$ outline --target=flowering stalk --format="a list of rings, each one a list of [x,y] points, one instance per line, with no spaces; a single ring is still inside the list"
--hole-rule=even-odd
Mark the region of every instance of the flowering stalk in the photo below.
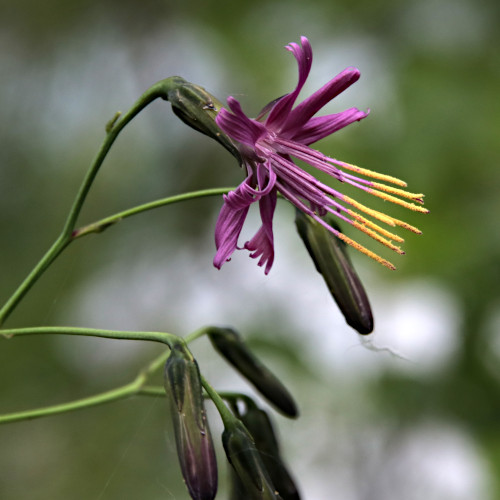
[[[278,193],[341,240],[390,269],[395,269],[394,265],[325,222],[322,217],[330,213],[399,254],[404,253],[397,244],[404,242],[402,238],[375,223],[372,218],[392,227],[398,226],[420,234],[418,229],[404,222],[365,206],[350,197],[323,183],[293,163],[292,158],[302,161],[342,183],[348,184],[374,196],[417,212],[428,213],[422,206],[424,195],[405,191],[406,183],[396,178],[368,170],[337,160],[309,147],[313,143],[369,115],[353,107],[339,113],[316,117],[316,113],[331,100],[359,79],[360,73],[356,68],[347,68],[312,95],[294,107],[295,102],[309,74],[312,62],[312,49],[307,37],[301,37],[301,45],[292,42],[286,47],[297,59],[299,76],[296,90],[268,104],[256,119],[247,118],[235,97],[227,98],[229,110],[221,109],[215,121],[221,130],[237,143],[247,176],[238,188],[224,196],[224,204],[220,212],[215,231],[216,253],[213,264],[219,269],[239,247],[238,240],[250,206],[258,201],[262,225],[253,238],[241,247],[249,250],[251,258],[258,258],[258,266],[265,266],[265,273],[270,272],[274,259],[274,246],[272,222]]]

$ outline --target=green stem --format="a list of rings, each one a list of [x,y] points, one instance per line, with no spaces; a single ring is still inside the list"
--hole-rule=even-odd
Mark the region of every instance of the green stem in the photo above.
[[[222,420],[225,427],[231,426],[234,422],[236,418],[232,413],[227,407],[221,397],[202,375],[200,375],[202,384],[204,388],[208,395],[215,405],[220,415]]]
[[[112,390],[93,396],[57,405],[36,409],[2,415],[0,415],[0,424],[32,419],[69,412],[83,408],[90,407],[118,400],[123,399],[137,393],[141,387],[141,383],[137,379],[130,383]]]
[[[73,231],[72,239],[75,239],[88,234],[101,232],[125,218],[150,210],[167,205],[198,198],[213,196],[219,196],[228,193],[232,188],[214,188],[185,193],[164,198],[136,206],[89,224]]]
[[[108,125],[107,130],[107,135],[103,143],[85,177],[78,193],[72,206],[63,230],[63,234],[70,236],[74,228],[84,202],[92,184],[106,156],[118,135],[129,122],[140,112],[153,101],[160,97],[167,100],[168,93],[171,89],[173,85],[173,81],[169,78],[161,81],[152,86],[141,96],[127,113],[120,118],[112,120]]]
[[[15,336],[46,334],[57,334],[70,335],[89,336],[114,339],[143,340],[147,340],[159,342],[165,344],[170,347],[174,343],[179,341],[178,337],[172,334],[161,332],[124,331],[108,330],[86,328],[70,327],[33,327],[29,328],[9,329],[0,330],[0,334],[6,338],[11,338]]]
[[[167,99],[168,93],[176,84],[174,79],[169,78],[161,81],[149,88],[123,117],[117,114],[106,128],[106,137],[84,178],[59,237],[36,266],[24,280],[2,308],[0,312],[0,327],[25,295],[44,272],[73,239],[73,232],[84,202],[95,178],[108,152],[121,131],[136,115],[157,98]]]
[[[156,397],[161,396],[165,396],[165,388],[161,386],[143,386],[137,393],[137,395],[152,396]]]
[[[163,364],[171,351],[167,351],[156,358],[143,370],[142,369],[133,381],[120,387],[89,397],[66,403],[41,408],[1,415],[0,416],[0,424],[32,419],[69,412],[127,398],[136,395],[161,396],[165,396],[165,391],[162,387],[150,386],[145,385],[149,376],[157,369],[158,365]]]
[[[202,336],[205,335],[209,328],[210,327],[203,327],[196,330],[184,338],[185,343],[188,344],[192,342]]]

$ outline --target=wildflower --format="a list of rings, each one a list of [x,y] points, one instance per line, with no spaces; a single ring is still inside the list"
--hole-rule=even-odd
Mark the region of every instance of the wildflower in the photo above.
[[[292,52],[298,63],[298,82],[294,91],[274,101],[264,108],[256,120],[248,118],[235,98],[229,97],[227,101],[230,111],[222,108],[216,118],[216,123],[227,136],[238,143],[241,160],[247,171],[247,176],[237,189],[227,194],[217,221],[215,233],[216,251],[214,266],[220,269],[238,247],[238,239],[250,205],[258,201],[262,224],[256,235],[242,246],[249,251],[252,258],[259,258],[258,265],[265,266],[265,273],[270,272],[274,259],[274,247],[272,223],[278,192],[303,212],[311,217],[337,237],[390,269],[396,269],[392,264],[329,225],[321,218],[329,212],[400,254],[405,253],[393,242],[402,243],[403,239],[381,227],[358,212],[362,212],[392,227],[399,226],[419,234],[418,229],[392,217],[371,209],[323,183],[293,163],[292,158],[300,160],[339,181],[356,187],[375,196],[415,211],[426,213],[426,209],[401,198],[423,204],[423,195],[405,191],[406,183],[393,177],[364,169],[329,157],[309,147],[313,143],[369,115],[353,107],[339,113],[318,117],[313,116],[325,105],[359,79],[360,73],[356,68],[347,68],[305,100],[293,107],[310,71],[312,60],[312,49],[307,37],[301,37],[301,44],[291,43],[285,48]]]

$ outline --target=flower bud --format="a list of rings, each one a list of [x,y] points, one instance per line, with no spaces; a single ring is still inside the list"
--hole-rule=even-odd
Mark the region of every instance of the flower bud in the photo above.
[[[170,404],[178,456],[183,476],[191,497],[196,500],[214,500],[217,490],[217,467],[215,453],[205,413],[199,370],[196,361],[186,347],[180,343],[174,345],[165,366],[165,388]]]
[[[296,417],[298,413],[296,405],[292,397],[288,391],[284,386],[270,370],[259,361],[248,348],[239,334],[231,328],[222,328],[212,327],[208,329],[207,333],[214,348],[244,376],[270,402],[285,415],[291,417]]]
[[[239,417],[254,439],[255,445],[260,454],[263,463],[274,485],[283,499],[284,500],[301,500],[298,491],[280,455],[279,445],[270,419],[267,413],[256,406],[247,406],[247,411]]]
[[[347,323],[361,334],[370,334],[373,330],[373,318],[370,305],[364,288],[352,265],[347,253],[345,243],[312,218],[296,209],[296,223],[297,229],[314,263],[317,270],[323,277],[331,294],[345,317]],[[335,229],[340,230],[332,217],[328,217],[327,223]]]
[[[228,459],[236,474],[241,482],[238,487],[240,492],[245,491],[246,495],[244,500],[283,500],[275,489],[273,485],[251,436],[242,423],[236,420],[230,428],[226,427],[223,433],[222,438],[223,445]]]
[[[242,164],[241,156],[237,147],[233,141],[219,128],[215,122],[215,118],[220,110],[223,106],[219,100],[210,94],[202,87],[189,82],[178,76],[168,78],[168,89],[167,97],[172,106],[174,113],[185,123],[196,130],[216,140],[235,156],[240,164]]]

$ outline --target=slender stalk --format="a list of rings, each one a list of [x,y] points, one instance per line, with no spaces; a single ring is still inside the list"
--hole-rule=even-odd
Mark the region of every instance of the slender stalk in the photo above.
[[[160,397],[166,395],[165,390],[165,388],[161,386],[143,386],[137,393],[137,395]]]
[[[202,336],[205,335],[209,327],[201,327],[185,337],[184,340],[185,341],[187,345],[188,344],[192,342]]]
[[[231,426],[236,418],[232,413],[227,407],[221,397],[201,374],[201,381],[204,388],[208,395],[215,405],[220,415],[222,420],[225,427]]]
[[[136,206],[94,222],[73,231],[72,240],[89,234],[101,232],[125,218],[163,206],[193,199],[212,196],[219,196],[228,193],[232,188],[214,188],[185,193],[164,198]]]
[[[57,405],[2,415],[0,415],[0,424],[32,419],[74,411],[80,409],[94,406],[126,398],[137,393],[140,389],[142,383],[137,379],[130,383],[112,390],[89,397]]]
[[[167,350],[151,362],[145,369],[141,370],[133,381],[120,387],[93,396],[65,403],[41,408],[0,415],[0,424],[32,419],[59,414],[99,405],[127,398],[136,395],[161,396],[165,396],[165,391],[163,387],[149,386],[145,385],[149,377],[158,367],[164,363],[170,352],[171,351]]]
[[[74,201],[60,235],[44,256],[24,280],[0,310],[0,326],[1,326],[32,286],[57,257],[69,244],[73,240],[72,235],[77,220],[92,184],[106,156],[118,135],[129,122],[141,111],[154,100],[160,97],[167,100],[168,92],[175,83],[171,78],[161,81],[149,88],[122,118],[118,113],[105,129],[107,133],[103,143],[87,172]]]
[[[147,340],[159,342],[165,344],[169,347],[180,339],[175,335],[163,332],[122,331],[85,328],[71,327],[32,327],[30,328],[6,329],[0,330],[0,334],[6,338],[11,338],[17,336],[47,334],[57,334],[70,335],[89,336],[114,339],[141,340]]]

